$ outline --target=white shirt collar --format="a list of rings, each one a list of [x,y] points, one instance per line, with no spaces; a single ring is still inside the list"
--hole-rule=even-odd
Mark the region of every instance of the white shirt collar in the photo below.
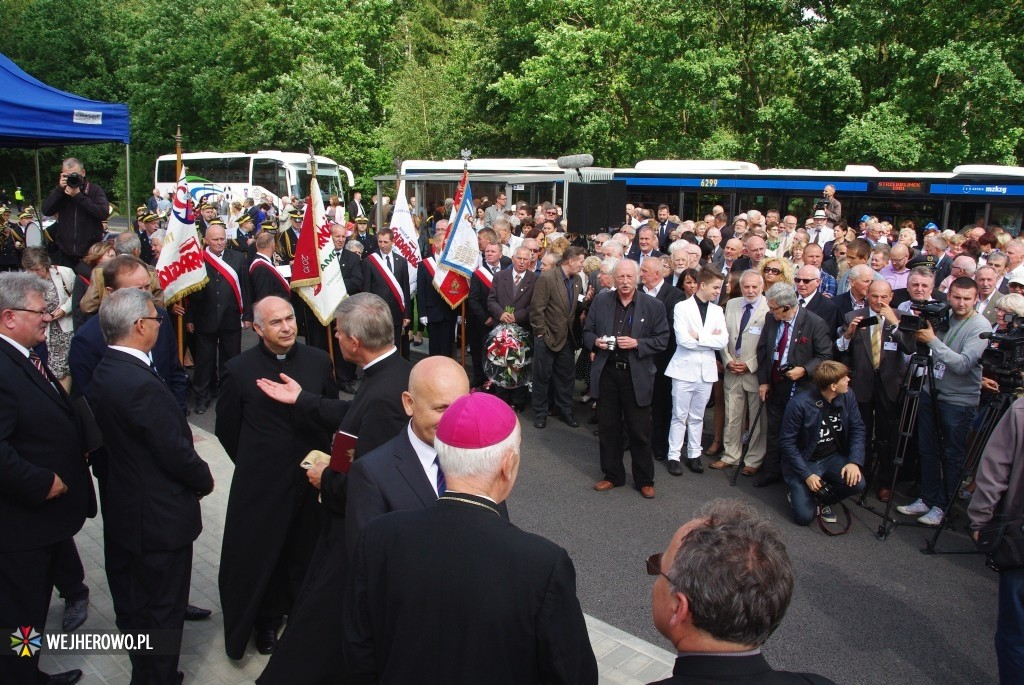
[[[654,289],[648,289],[645,285],[644,288],[645,292],[651,296],[656,297],[660,290],[663,286],[665,282],[663,278]]]
[[[138,359],[147,365],[151,365],[151,359],[148,354],[137,349],[129,347],[117,345],[109,345],[110,349],[117,350],[130,355]]]
[[[364,371],[369,368],[385,359],[393,354],[397,353],[397,348],[392,347],[389,351],[372,360],[363,367]]]
[[[798,299],[803,299],[805,308],[812,300],[817,294],[816,290],[807,296],[800,296],[798,293]]]
[[[14,347],[26,358],[30,358],[30,350],[18,342],[11,338],[5,335],[0,334],[0,338],[1,338],[10,344]]]
[[[411,445],[417,456],[427,478],[433,489],[436,491],[437,475],[438,467],[435,461],[437,454],[433,445],[429,445],[419,438],[414,432],[410,421],[407,425],[407,434]]]

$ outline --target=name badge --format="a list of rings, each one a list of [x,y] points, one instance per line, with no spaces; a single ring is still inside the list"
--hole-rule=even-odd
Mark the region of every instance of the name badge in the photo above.
[[[934,376],[936,380],[941,380],[944,375],[946,367],[944,363],[936,362],[934,365]]]
[[[747,329],[747,333],[754,335],[760,335],[762,331],[762,327],[758,326],[752,326]]]
[[[585,299],[583,294],[580,294],[578,297],[578,301],[581,302],[585,301],[583,300]]]
[[[776,351],[773,355],[773,361],[779,361],[780,357],[779,353],[777,352]]]
[[[885,342],[883,348],[887,351],[897,351],[898,347],[896,342],[890,341]]]

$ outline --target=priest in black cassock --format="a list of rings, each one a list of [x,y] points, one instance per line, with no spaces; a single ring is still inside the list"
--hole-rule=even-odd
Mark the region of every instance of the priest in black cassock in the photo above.
[[[256,387],[257,378],[277,379],[284,372],[305,390],[320,397],[338,397],[328,353],[298,343],[294,309],[288,300],[270,295],[255,304],[253,327],[261,341],[227,363],[217,407],[216,434],[235,467],[227,508],[219,574],[219,587],[224,618],[225,648],[230,659],[242,659],[254,628],[257,651],[265,654],[273,651],[278,630],[298,594],[316,544],[321,516],[316,501],[317,493],[298,464],[311,449],[329,451],[330,431],[299,412],[286,410]]]
[[[336,312],[337,338],[344,358],[362,367],[364,378],[352,400],[329,399],[307,391],[286,374],[281,375],[281,384],[263,378],[256,381],[258,387],[274,400],[294,407],[294,414],[304,416],[331,430],[340,430],[358,437],[354,455],[357,459],[393,438],[405,429],[408,419],[402,403],[402,393],[407,390],[412,364],[399,355],[394,343],[394,327],[389,305],[379,296],[369,293],[359,293],[343,301]],[[341,628],[342,589],[347,573],[347,552],[345,544],[345,495],[347,475],[320,466],[307,470],[307,478],[319,489],[324,519],[312,564],[273,656],[257,682],[263,684],[297,685],[338,682],[343,665],[340,650],[320,648],[326,635],[337,635]]]
[[[390,684],[484,683],[491,685],[534,683],[597,685],[598,669],[576,592],[574,566],[567,552],[556,544],[512,525],[498,510],[516,481],[520,460],[521,429],[515,414],[502,400],[486,393],[475,393],[458,398],[445,411],[437,427],[434,442],[445,487],[437,501],[426,508],[388,513],[369,521],[359,539],[346,586],[344,640],[347,682]]]

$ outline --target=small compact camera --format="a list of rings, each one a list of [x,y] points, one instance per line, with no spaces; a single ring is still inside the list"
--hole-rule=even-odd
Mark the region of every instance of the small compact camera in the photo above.
[[[603,336],[599,339],[605,343],[608,350],[614,350],[616,345],[616,337],[611,335]]]

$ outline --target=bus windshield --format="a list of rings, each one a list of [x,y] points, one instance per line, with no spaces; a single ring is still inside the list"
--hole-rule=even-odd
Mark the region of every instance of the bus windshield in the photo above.
[[[337,167],[320,165],[317,169],[317,178],[325,205],[333,194],[343,198],[343,191],[338,173]],[[292,190],[292,194],[305,198],[309,194],[311,175],[306,166],[293,166],[296,181],[296,185]]]

